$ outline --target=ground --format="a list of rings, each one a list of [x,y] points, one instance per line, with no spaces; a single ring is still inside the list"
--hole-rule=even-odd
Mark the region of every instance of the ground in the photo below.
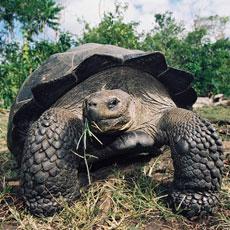
[[[220,203],[213,215],[208,218],[197,220],[188,220],[177,214],[173,213],[167,206],[165,199],[167,196],[167,190],[173,177],[173,169],[170,157],[170,151],[166,148],[164,154],[146,164],[137,164],[127,167],[110,167],[110,174],[107,179],[103,179],[104,172],[108,173],[108,169],[103,169],[98,173],[92,176],[99,179],[86,189],[82,190],[82,195],[79,201],[71,206],[60,200],[61,204],[64,206],[64,210],[59,214],[49,218],[36,218],[26,213],[25,207],[18,193],[18,177],[11,169],[14,165],[6,145],[6,134],[8,114],[7,110],[0,110],[0,229],[88,229],[131,229],[129,230],[144,229],[149,230],[154,229],[195,229],[230,229],[230,133],[229,127],[230,123],[230,108],[218,107],[213,108],[202,108],[197,111],[201,116],[211,119],[221,135],[224,143],[225,159],[225,168],[222,189],[220,195]]]

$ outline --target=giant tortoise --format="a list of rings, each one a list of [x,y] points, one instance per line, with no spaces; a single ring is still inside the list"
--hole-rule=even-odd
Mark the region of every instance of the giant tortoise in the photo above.
[[[151,153],[165,145],[170,146],[174,169],[174,179],[168,196],[175,208],[179,206],[183,214],[189,217],[198,216],[211,213],[218,200],[218,194],[221,184],[223,168],[223,150],[221,141],[212,125],[206,120],[201,118],[190,109],[197,98],[195,90],[191,86],[194,77],[189,73],[167,66],[164,55],[159,52],[146,52],[138,50],[130,50],[115,46],[90,43],[71,49],[66,52],[53,55],[28,77],[22,86],[10,111],[8,134],[8,144],[9,148],[17,160],[20,170],[20,174],[22,195],[29,210],[32,214],[39,216],[50,216],[61,209],[57,199],[61,197],[68,202],[73,201],[79,197],[82,177],[87,176],[83,156],[87,147],[87,153],[96,156],[89,158],[90,167],[95,164],[107,162],[111,159],[133,158],[143,153]],[[91,137],[81,140],[86,128],[90,131]]]

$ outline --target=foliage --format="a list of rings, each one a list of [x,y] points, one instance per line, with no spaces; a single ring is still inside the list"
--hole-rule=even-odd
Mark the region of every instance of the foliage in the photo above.
[[[37,35],[42,32],[45,26],[47,26],[56,30],[58,26],[58,14],[62,8],[56,4],[54,0],[45,0],[47,1],[39,0],[2,0],[0,4],[0,20],[5,24],[5,28],[11,31],[15,26],[18,22],[20,25],[21,31],[26,39],[31,40],[33,33]]]
[[[85,22],[84,28],[84,32],[82,38],[79,39],[80,44],[92,42],[96,43],[116,45],[122,47],[135,49],[139,47],[139,36],[136,31],[136,28],[138,24],[137,22],[133,22],[127,23],[124,22],[124,18],[123,11],[121,11],[121,8],[117,6],[115,12],[113,13],[104,14],[104,16],[102,20],[97,27],[90,27],[90,25],[89,24]],[[123,6],[123,10],[127,9]]]
[[[176,67],[189,71],[194,74],[195,78],[194,82],[194,86],[201,97],[211,92],[214,93],[223,93],[227,96],[230,96],[230,91],[229,87],[230,81],[229,71],[230,61],[230,54],[229,49],[230,40],[227,38],[222,38],[212,43],[207,36],[209,31],[203,26],[197,27],[192,31],[184,35],[183,33],[184,29],[182,25],[177,24],[173,18],[171,13],[167,12],[162,15],[155,15],[155,21],[157,25],[151,32],[147,34],[143,42],[142,48],[146,50],[161,50],[166,56],[167,61],[170,65]]]
[[[67,33],[61,33],[56,41],[50,41],[44,40],[36,41],[36,35],[43,31],[46,26],[57,30],[58,26],[58,17],[61,7],[56,4],[54,0],[43,1],[41,0],[27,0],[23,1],[19,0],[3,0],[0,4],[0,21],[5,26],[0,32],[0,51],[2,54],[0,61],[0,106],[9,107],[13,101],[18,90],[25,79],[29,75],[46,59],[53,53],[62,52],[66,51],[70,47],[85,43],[92,42],[104,44],[111,44],[133,49],[140,49],[148,51],[153,51],[158,50],[164,53],[167,61],[169,65],[192,72],[195,76],[194,85],[199,95],[206,95],[211,92],[214,93],[223,93],[229,97],[230,93],[229,87],[230,83],[229,69],[230,63],[230,42],[229,38],[224,37],[224,29],[229,22],[229,18],[225,17],[213,16],[205,18],[199,18],[198,16],[194,22],[194,28],[191,32],[186,32],[183,24],[177,23],[170,12],[166,12],[163,14],[156,14],[153,18],[155,26],[147,33],[137,33],[138,22],[125,22],[124,16],[127,5],[120,6],[116,3],[116,11],[104,14],[99,24],[93,27],[84,21],[84,29],[83,34],[76,39]],[[14,39],[15,35],[15,27],[19,28],[21,34],[18,40]],[[212,36],[214,32],[216,36]]]
[[[20,47],[19,43],[13,43],[5,44],[3,49],[2,47],[3,59],[0,65],[0,99],[3,98],[3,107],[9,107],[16,95],[18,90],[25,79],[28,76],[45,60],[52,54],[65,51],[76,44],[76,43],[72,38],[70,34],[66,33],[61,33],[57,42],[43,41],[37,41],[32,43],[28,51],[28,58],[24,59],[24,51]]]

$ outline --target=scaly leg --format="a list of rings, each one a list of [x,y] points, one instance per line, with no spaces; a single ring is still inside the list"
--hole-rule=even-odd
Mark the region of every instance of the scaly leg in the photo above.
[[[31,213],[38,216],[49,216],[60,210],[60,206],[58,203],[58,199],[61,195],[67,202],[75,199],[79,196],[79,181],[78,170],[80,158],[71,151],[76,149],[77,142],[81,131],[81,121],[76,116],[76,115],[64,109],[58,108],[51,108],[42,115],[32,126],[30,130],[25,143],[21,171],[22,193],[28,208]]]
[[[213,208],[216,204],[218,199],[218,190],[220,189],[223,169],[223,152],[222,143],[211,124],[206,120],[201,118],[192,112],[183,109],[175,108],[176,109],[169,110],[162,118],[160,122],[160,133],[162,133],[162,137],[167,140],[169,145],[170,145],[174,168],[174,179],[172,191],[170,196],[175,208],[179,210],[180,209],[185,216],[190,217],[204,215],[211,213]]]

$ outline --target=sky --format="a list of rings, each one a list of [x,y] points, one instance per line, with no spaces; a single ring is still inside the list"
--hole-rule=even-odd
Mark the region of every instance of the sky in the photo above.
[[[154,20],[154,14],[159,13],[163,13],[167,11],[173,12],[173,15],[177,22],[182,22],[188,31],[192,29],[193,21],[197,15],[204,17],[213,15],[226,16],[230,16],[230,0],[118,0],[120,1],[112,0],[57,0],[57,2],[65,8],[61,13],[60,18],[61,30],[70,32],[74,34],[81,34],[83,29],[83,24],[79,23],[76,19],[83,19],[90,23],[90,25],[94,26],[98,24],[103,16],[104,13],[114,11],[115,6],[114,2],[120,2],[121,4],[128,3],[128,8],[125,14],[125,22],[136,21],[140,22],[138,29],[139,32],[150,30],[153,26]],[[230,36],[230,28],[226,28],[226,32],[227,36]],[[52,32],[47,30],[46,36],[51,35]]]
[[[78,18],[84,20],[92,26],[96,26],[103,17],[104,13],[110,12],[114,12],[115,6],[115,2],[122,4],[120,5],[128,4],[128,9],[126,10],[124,20],[127,22],[134,21],[140,23],[137,29],[139,33],[148,31],[154,27],[154,15],[157,13],[163,13],[167,11],[172,12],[177,22],[181,22],[184,24],[187,31],[192,29],[194,20],[198,16],[205,17],[213,15],[226,16],[230,16],[230,0],[55,0],[60,5],[64,7],[60,14],[59,22],[61,31],[69,32],[75,35],[81,35],[83,31],[83,23],[78,22]],[[38,36],[37,40],[44,39],[56,39],[56,33],[52,30],[46,27],[45,30],[42,34]],[[18,26],[16,26],[16,35],[19,40],[22,40],[22,36],[20,33]],[[230,22],[225,31],[226,36],[230,37]],[[0,23],[0,29],[4,26]]]

